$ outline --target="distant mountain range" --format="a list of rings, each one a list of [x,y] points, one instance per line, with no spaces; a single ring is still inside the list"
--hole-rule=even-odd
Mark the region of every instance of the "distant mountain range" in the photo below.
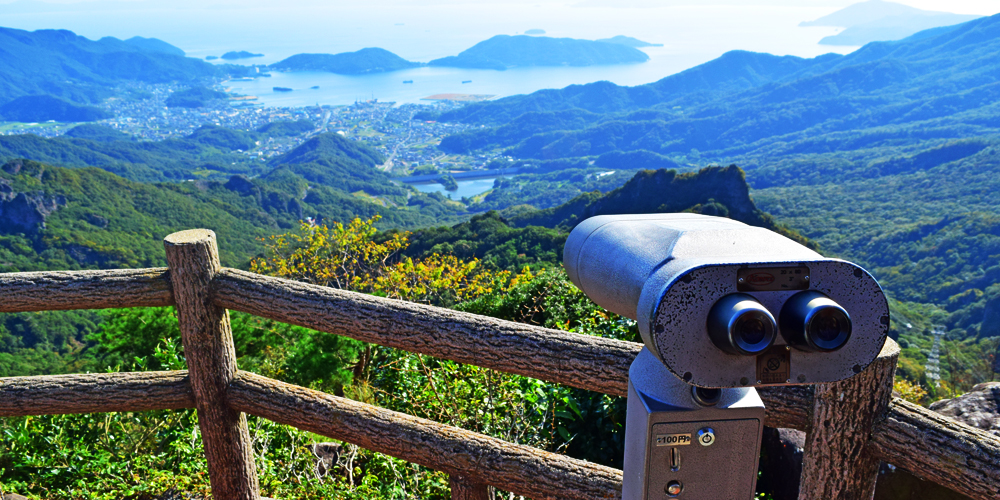
[[[899,40],[928,29],[955,25],[983,17],[974,15],[963,15],[944,12],[926,11],[896,3],[879,0],[870,0],[862,3],[855,4],[816,20],[800,23],[800,26],[830,26],[847,28],[843,32],[821,39],[820,44],[833,45],[860,46],[873,41],[882,41]]]
[[[125,41],[110,37],[92,41],[65,30],[40,30],[31,32],[0,27],[0,96],[0,106],[23,96],[53,96],[79,105],[97,102],[111,95],[111,88],[126,80],[136,80],[153,83],[178,82],[192,82],[225,76],[249,74],[250,69],[240,66],[214,66],[201,60],[184,57],[183,51],[160,40],[136,37]],[[55,115],[45,119],[59,119]]]
[[[790,142],[817,143],[819,135],[892,126],[894,136],[909,131],[924,138],[966,136],[1000,131],[1000,109],[995,106],[1000,90],[994,76],[1000,68],[1000,15],[892,42],[874,42],[846,56],[830,54],[811,59],[736,51],[646,86],[622,87],[604,81],[468,105],[441,115],[439,120],[496,125],[441,142],[444,149],[463,143],[509,147],[517,157],[546,158],[601,154],[608,151],[646,149],[663,154],[687,154],[693,149],[739,155],[789,148]],[[964,121],[960,128],[938,127],[957,113],[978,118]],[[526,113],[561,113],[522,121],[517,118]],[[871,135],[873,143],[887,140],[884,136]]]
[[[648,61],[648,56],[639,50],[625,45],[567,38],[497,35],[466,50],[457,55],[429,61],[428,65],[480,69],[490,69],[503,70],[515,67],[548,66],[583,66],[613,64],[638,63]]]
[[[199,59],[185,57],[183,50],[155,38],[134,37],[124,41],[111,37],[93,41],[66,30],[40,30],[32,32],[7,28],[0,29],[0,76],[0,108],[20,97],[46,96],[60,99],[39,101],[38,113],[30,113],[31,121],[93,119],[100,114],[80,107],[98,102],[112,95],[112,89],[123,81],[136,80],[153,83],[177,82],[202,85],[223,77],[251,76],[253,68],[235,65],[214,65]],[[497,69],[528,66],[578,66],[643,62],[649,58],[644,53],[630,46],[643,42],[618,36],[608,43],[562,38],[515,36],[496,36],[454,56],[431,61],[429,65]],[[349,75],[385,72],[418,67],[424,63],[408,61],[382,48],[366,48],[355,52],[335,54],[297,54],[271,65],[272,69],[283,71],[323,71]],[[27,109],[22,101],[3,111],[8,120],[19,120]],[[249,51],[224,53],[222,59],[240,59],[260,56]]]
[[[458,56],[451,56],[430,61],[427,65],[464,68],[504,70],[515,67],[546,66],[583,66],[645,62],[649,57],[634,47],[654,46],[636,39],[622,36],[598,41],[520,35],[516,36],[498,35],[461,52]],[[341,74],[360,74],[386,72],[423,66],[423,63],[408,61],[389,51],[379,48],[366,48],[355,52],[335,54],[297,54],[271,65],[272,69],[283,71],[323,71]]]

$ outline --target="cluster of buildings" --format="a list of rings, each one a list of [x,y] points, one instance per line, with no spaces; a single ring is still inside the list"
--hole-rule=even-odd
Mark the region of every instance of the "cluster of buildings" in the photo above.
[[[442,112],[465,105],[459,102],[439,101],[432,105],[405,104],[398,106],[391,102],[364,101],[345,106],[269,107],[249,105],[247,100],[209,100],[209,106],[196,108],[168,107],[167,100],[172,93],[184,90],[189,87],[172,84],[149,84],[134,82],[117,89],[115,97],[107,100],[103,107],[115,117],[97,123],[129,134],[141,140],[156,141],[187,136],[205,124],[240,130],[252,131],[272,122],[308,120],[316,126],[314,130],[290,137],[273,136],[261,139],[253,149],[241,153],[261,160],[289,151],[317,133],[338,133],[350,139],[360,141],[381,152],[388,160],[386,167],[394,175],[406,175],[416,167],[432,167],[439,171],[482,169],[500,154],[462,155],[447,155],[435,147],[443,137],[470,129],[470,125],[438,122],[435,117]],[[55,137],[63,134],[77,124],[45,123],[41,124],[8,124],[0,128],[0,134],[16,134],[31,133],[46,137]]]

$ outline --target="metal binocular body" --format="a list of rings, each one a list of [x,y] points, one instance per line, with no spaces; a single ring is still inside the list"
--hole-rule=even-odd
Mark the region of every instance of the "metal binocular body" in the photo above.
[[[851,262],[827,258],[790,239],[770,231],[728,219],[692,214],[594,216],[579,224],[567,238],[563,262],[571,280],[595,302],[610,311],[636,320],[646,346],[630,368],[623,492],[625,500],[664,498],[713,499],[748,499],[753,497],[765,407],[753,387],[773,385],[827,383],[854,377],[876,359],[890,329],[888,305],[880,286],[868,272]]]

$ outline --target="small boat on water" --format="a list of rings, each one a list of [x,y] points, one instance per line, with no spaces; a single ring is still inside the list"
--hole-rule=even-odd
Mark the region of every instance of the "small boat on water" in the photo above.
[[[467,84],[473,82],[470,80],[466,80],[461,82],[463,83],[461,84]]]
[[[412,84],[413,82],[413,80],[405,80],[401,83],[408,84]]]

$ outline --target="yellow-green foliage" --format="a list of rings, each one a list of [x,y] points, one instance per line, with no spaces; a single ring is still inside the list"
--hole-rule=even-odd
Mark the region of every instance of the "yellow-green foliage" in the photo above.
[[[397,257],[408,245],[409,232],[395,232],[386,240],[378,242],[374,240],[379,215],[366,220],[355,219],[347,224],[334,223],[332,227],[302,223],[297,232],[273,236],[267,239],[265,244],[268,257],[252,260],[251,268],[254,272],[288,278],[316,284],[410,301],[439,304],[450,304],[473,299],[496,290],[508,289],[532,277],[528,270],[516,275],[508,271],[494,271],[484,268],[478,259],[462,260],[452,255],[442,255],[435,253],[420,259]]]
[[[897,377],[894,384],[893,390],[903,399],[912,403],[921,404],[923,403],[928,394],[918,383],[911,382],[901,377]]]

